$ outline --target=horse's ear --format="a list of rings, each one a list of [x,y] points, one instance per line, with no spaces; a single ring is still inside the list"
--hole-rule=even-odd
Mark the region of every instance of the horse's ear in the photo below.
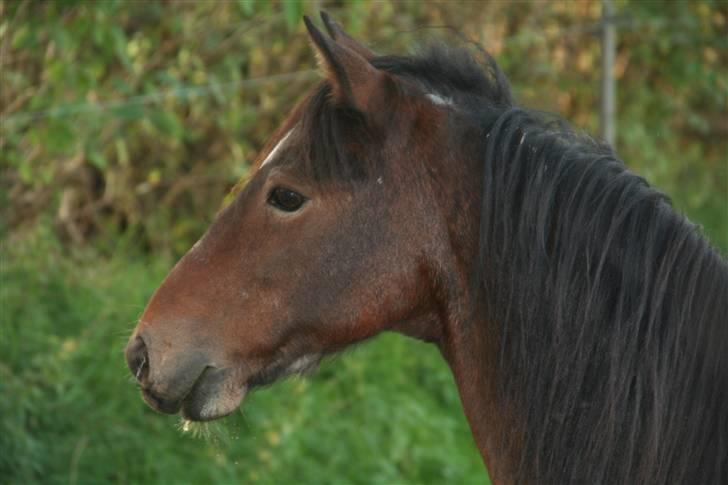
[[[338,23],[333,20],[326,12],[321,11],[320,14],[322,20],[329,34],[334,41],[340,45],[342,45],[355,52],[368,61],[370,61],[376,56],[373,52],[365,46],[356,41],[345,32]]]
[[[355,51],[326,36],[317,28],[313,24],[308,17],[304,15],[304,20],[321,66],[332,87],[333,98],[340,103],[347,104],[364,113],[373,113],[380,110],[383,103],[388,79],[386,74],[372,66],[367,59]]]

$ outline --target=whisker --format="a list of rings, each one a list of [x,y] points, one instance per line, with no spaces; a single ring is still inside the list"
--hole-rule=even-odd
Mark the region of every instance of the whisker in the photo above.
[[[142,362],[140,363],[136,373],[136,376],[137,380],[138,380],[144,366],[146,362],[146,357],[145,355],[142,359]]]

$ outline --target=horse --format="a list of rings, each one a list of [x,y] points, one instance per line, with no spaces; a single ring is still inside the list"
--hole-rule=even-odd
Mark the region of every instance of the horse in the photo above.
[[[283,377],[313,370],[322,359],[388,329],[437,345],[453,374],[468,422],[493,483],[727,483],[728,463],[728,265],[693,224],[671,207],[667,198],[625,167],[611,148],[573,129],[556,117],[515,105],[506,76],[488,54],[473,56],[466,49],[439,45],[413,56],[377,55],[349,35],[325,13],[321,14],[327,34],[303,17],[324,77],[289,114],[255,162],[250,180],[173,269],[152,296],[125,350],[126,360],[146,402],[156,410],[199,421],[218,419],[236,410],[248,392]]]

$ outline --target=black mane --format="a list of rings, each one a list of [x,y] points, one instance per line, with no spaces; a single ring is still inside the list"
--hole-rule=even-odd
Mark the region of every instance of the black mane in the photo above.
[[[513,436],[500,436],[503,449],[522,448],[518,480],[545,483],[726,483],[728,473],[728,267],[695,226],[672,208],[664,196],[628,170],[609,148],[529,110],[514,108],[507,80],[490,57],[481,66],[464,50],[435,48],[420,57],[384,56],[371,61],[374,66],[420,84],[426,89],[449,98],[481,126],[483,175],[479,254],[474,282],[499,331],[499,396],[504,406],[515,405],[526,420],[522,431]],[[325,83],[312,97],[307,124],[311,129],[311,170],[347,178],[366,177],[367,167],[340,154],[342,131],[353,125],[363,130],[363,122],[356,113],[330,104]]]
[[[433,50],[426,58],[386,61],[384,69],[421,79],[430,89],[453,98],[459,109],[471,112],[483,128],[483,180],[478,263],[474,280],[500,333],[498,382],[501,402],[506,406],[519,402],[525,419],[523,433],[500,437],[504,450],[522,446],[518,480],[545,483],[724,483],[728,481],[728,266],[693,224],[671,207],[667,198],[641,178],[629,172],[610,148],[574,131],[557,118],[513,107],[509,87],[498,67],[486,56],[485,71],[463,51]]]
[[[414,56],[382,56],[371,61],[375,67],[415,82],[428,91],[452,99],[459,108],[467,110],[481,110],[485,104],[491,110],[511,106],[513,102],[509,84],[505,76],[491,57],[485,53],[481,64],[464,48],[454,48],[440,44],[433,44],[420,55]]]
[[[673,210],[664,196],[625,168],[612,152],[580,135],[552,129],[529,111],[514,109],[504,112],[489,132],[485,150],[480,247],[480,283],[493,314],[489,316],[501,326],[500,346],[501,400],[522,403],[526,419],[520,473],[547,483],[714,483],[725,482],[728,471],[728,352],[728,267],[693,224]]]

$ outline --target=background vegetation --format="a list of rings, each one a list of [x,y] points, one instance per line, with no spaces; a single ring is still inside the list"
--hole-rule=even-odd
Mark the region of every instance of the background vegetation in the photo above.
[[[385,336],[329,363],[310,381],[290,381],[252,395],[239,413],[212,427],[203,438],[177,430],[177,418],[155,414],[143,405],[127,375],[121,353],[126,339],[147,299],[172,264],[206,228],[232,186],[247,173],[248,164],[299,96],[318,79],[299,16],[325,8],[356,36],[380,52],[402,53],[435,38],[461,43],[460,34],[487,47],[508,75],[521,104],[559,113],[587,132],[597,133],[599,90],[599,1],[559,2],[299,2],[70,1],[38,2],[28,0],[0,2],[0,238],[0,482],[73,482],[444,483],[483,482],[484,470],[463,417],[452,378],[433,348],[396,336]],[[618,150],[629,166],[672,196],[675,205],[702,226],[719,250],[728,251],[727,163],[728,13],[725,2],[659,2],[620,0],[618,6]]]

